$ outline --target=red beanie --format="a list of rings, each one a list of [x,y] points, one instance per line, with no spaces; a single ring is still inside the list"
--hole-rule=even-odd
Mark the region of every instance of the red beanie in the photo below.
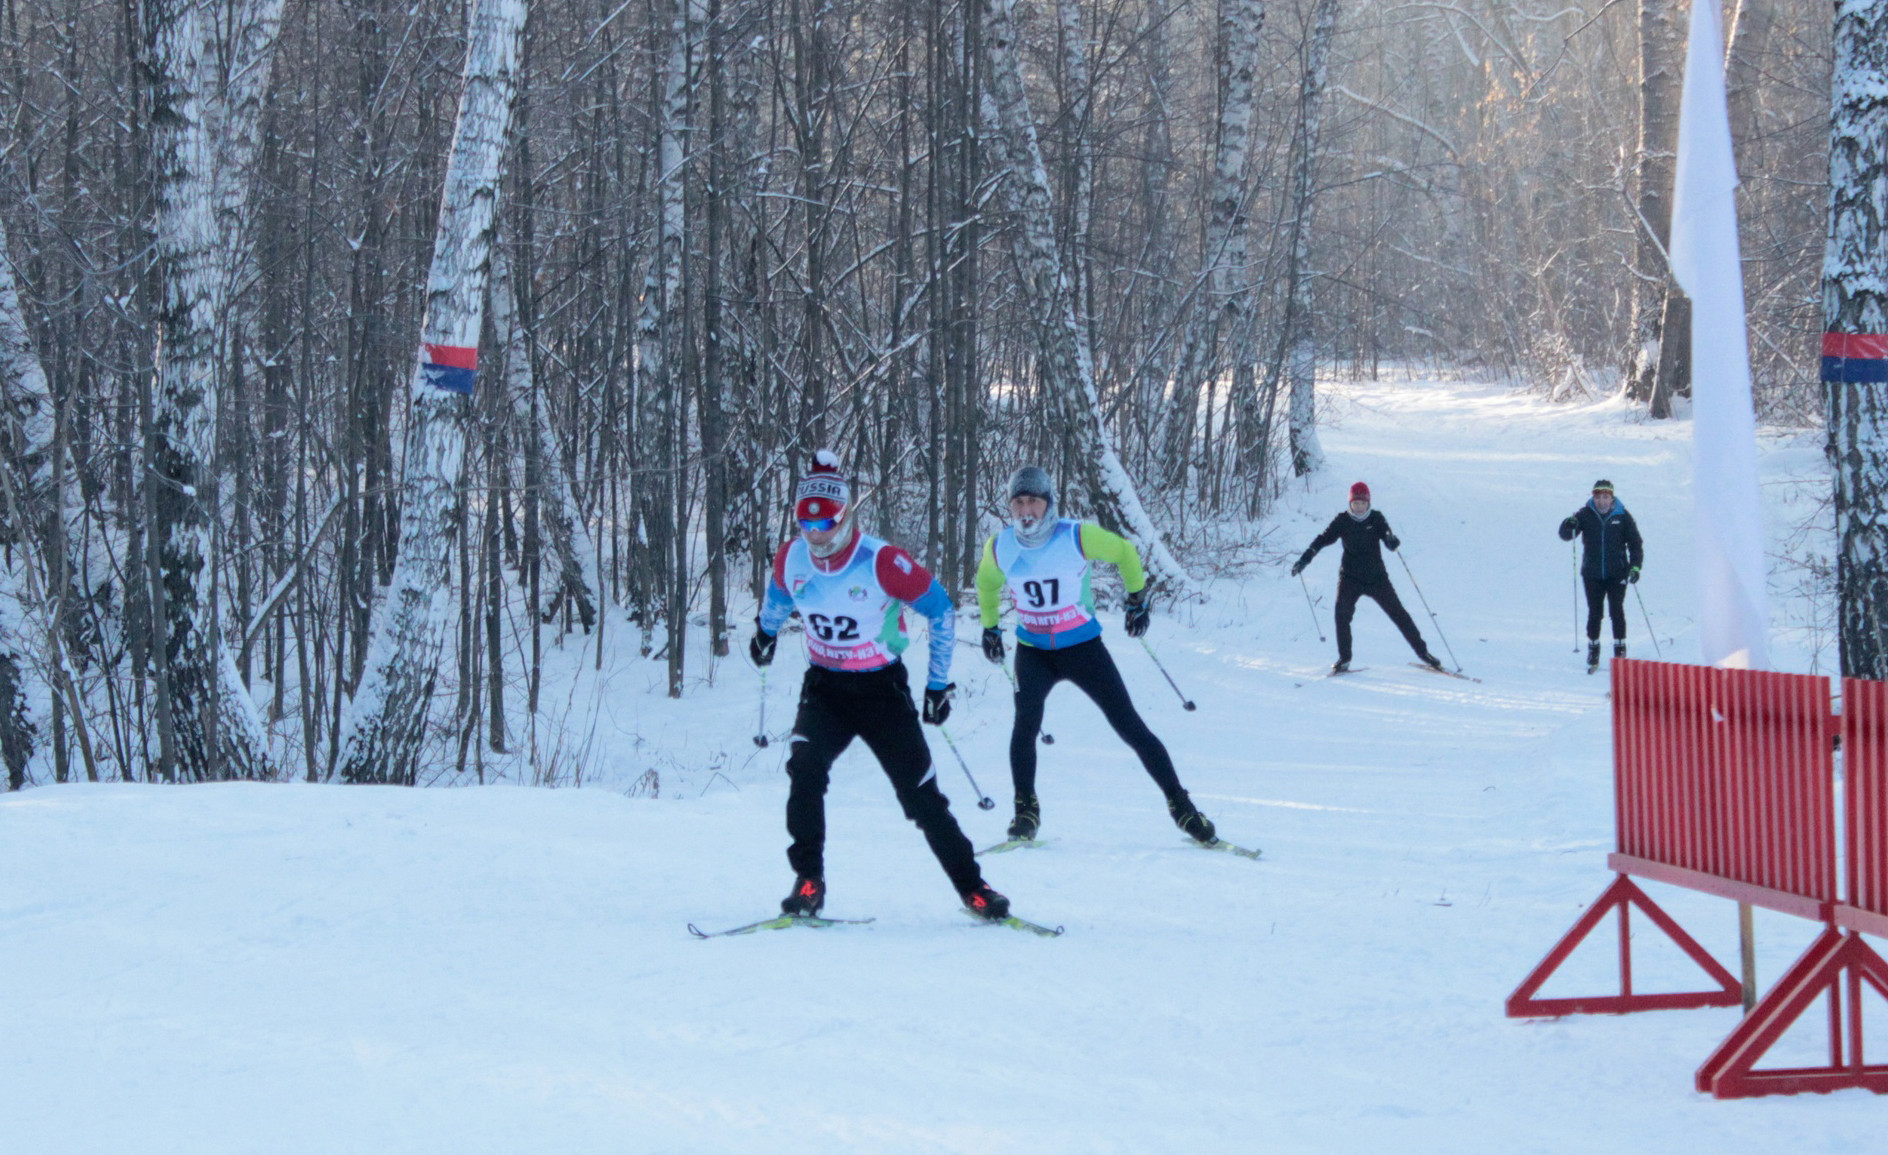
[[[1354,501],[1360,499],[1368,501],[1370,497],[1370,491],[1368,486],[1365,482],[1359,481],[1350,486],[1349,499]]]

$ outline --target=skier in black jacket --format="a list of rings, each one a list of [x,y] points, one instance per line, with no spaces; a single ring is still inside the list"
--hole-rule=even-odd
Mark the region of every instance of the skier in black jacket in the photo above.
[[[1324,547],[1341,540],[1343,548],[1335,615],[1339,659],[1332,667],[1333,674],[1349,671],[1352,654],[1351,624],[1359,598],[1367,596],[1376,600],[1424,664],[1441,670],[1442,662],[1428,651],[1419,630],[1393,588],[1379,548],[1384,544],[1394,551],[1401,545],[1381,512],[1372,510],[1368,485],[1360,481],[1351,486],[1348,509],[1336,515],[1324,531],[1316,537],[1289,572],[1297,577]]]
[[[1582,576],[1588,608],[1587,631],[1588,642],[1587,663],[1590,673],[1599,664],[1602,609],[1610,610],[1615,658],[1624,658],[1627,653],[1624,603],[1626,584],[1638,582],[1643,562],[1643,542],[1633,517],[1617,499],[1611,481],[1602,478],[1594,483],[1590,501],[1560,523],[1558,536],[1566,542],[1580,534],[1583,542]]]

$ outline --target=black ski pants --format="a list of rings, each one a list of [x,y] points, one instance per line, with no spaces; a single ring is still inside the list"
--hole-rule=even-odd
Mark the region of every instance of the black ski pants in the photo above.
[[[910,691],[906,667],[900,661],[874,672],[843,672],[811,667],[805,675],[791,739],[787,770],[790,781],[786,818],[791,842],[786,856],[797,875],[824,878],[825,799],[832,763],[856,736],[864,741],[891,782],[905,814],[920,830],[959,894],[979,886],[983,880],[970,842],[961,830],[939,785]]]
[[[1600,639],[1602,611],[1609,611],[1614,640],[1624,640],[1627,635],[1625,606],[1626,580],[1622,579],[1583,578],[1588,611],[1586,632],[1589,642]]]
[[[1046,698],[1056,683],[1067,679],[1096,703],[1115,732],[1136,752],[1146,770],[1165,795],[1171,797],[1182,789],[1168,751],[1137,713],[1112,657],[1099,637],[1062,649],[1045,649],[1023,644],[1016,647],[1016,711],[1010,746],[1013,785],[1018,798],[1034,795],[1037,764],[1036,741],[1043,721]]]
[[[1426,644],[1416,625],[1387,578],[1379,582],[1365,582],[1340,574],[1335,610],[1335,624],[1339,661],[1348,662],[1352,659],[1352,622],[1359,599],[1368,596],[1376,601],[1419,657],[1428,653]]]

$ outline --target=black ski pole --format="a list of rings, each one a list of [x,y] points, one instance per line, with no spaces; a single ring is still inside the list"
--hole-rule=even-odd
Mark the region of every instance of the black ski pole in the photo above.
[[[759,667],[760,685],[759,718],[758,728],[753,740],[757,747],[766,748],[769,744],[769,739],[766,733],[765,722],[765,714],[767,671],[767,666]]]
[[[1181,700],[1186,711],[1196,711],[1196,704],[1185,696],[1154,652],[1150,644],[1143,637],[1139,639],[1144,649],[1168,682],[1170,686]]]
[[[947,729],[941,723],[938,728],[959,764],[966,777],[979,797],[978,808],[991,811],[995,806],[994,800],[983,793],[971,773],[970,769]]]
[[[1636,582],[1632,584],[1635,596],[1641,608],[1643,617],[1646,622],[1648,635],[1652,641],[1655,651],[1655,655],[1662,661],[1662,651],[1657,641],[1656,634],[1638,586]]]
[[[1326,638],[1322,632],[1321,625],[1315,610],[1315,603],[1309,590],[1308,585],[1300,570],[1299,578],[1307,600],[1307,604],[1314,623],[1314,631],[1318,634],[1320,642],[1326,642]]]
[[[1431,620],[1450,655],[1451,661],[1455,663],[1455,668],[1458,673],[1461,669],[1461,665],[1448,642],[1433,611],[1429,606],[1406,560],[1399,551],[1395,551],[1422,603]]]
[[[1018,686],[1014,673],[1006,662],[1002,665],[1012,685],[1013,692],[1018,692]],[[1043,729],[1038,728],[1041,741],[1045,744],[1054,744],[1053,735]]]

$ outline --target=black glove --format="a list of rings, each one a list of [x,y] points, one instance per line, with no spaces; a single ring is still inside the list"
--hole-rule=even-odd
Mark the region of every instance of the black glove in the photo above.
[[[1383,538],[1383,542],[1390,550],[1395,551],[1399,549],[1400,545],[1400,540],[1392,533],[1386,532]]]
[[[1004,661],[1005,653],[1005,647],[1001,631],[996,627],[988,627],[983,630],[981,643],[984,656],[992,663],[1000,664]]]
[[[956,688],[953,682],[941,688],[927,687],[924,693],[924,702],[922,712],[922,722],[934,725],[942,725],[948,718],[951,712],[949,694]]]
[[[750,656],[756,666],[764,668],[773,661],[777,644],[777,635],[767,634],[760,626],[757,618],[755,631],[750,641]]]
[[[1306,561],[1302,558],[1292,565],[1289,572],[1291,576],[1298,576],[1304,569],[1306,565]]]
[[[1569,516],[1563,520],[1559,527],[1559,535],[1562,540],[1572,540],[1578,530],[1578,524],[1575,517]]]
[[[1145,589],[1126,595],[1125,630],[1130,637],[1139,638],[1145,634],[1150,623],[1150,608],[1147,602]]]
[[[1635,566],[1630,569],[1627,580],[1629,584],[1635,584],[1639,581],[1641,574],[1640,567]]]

